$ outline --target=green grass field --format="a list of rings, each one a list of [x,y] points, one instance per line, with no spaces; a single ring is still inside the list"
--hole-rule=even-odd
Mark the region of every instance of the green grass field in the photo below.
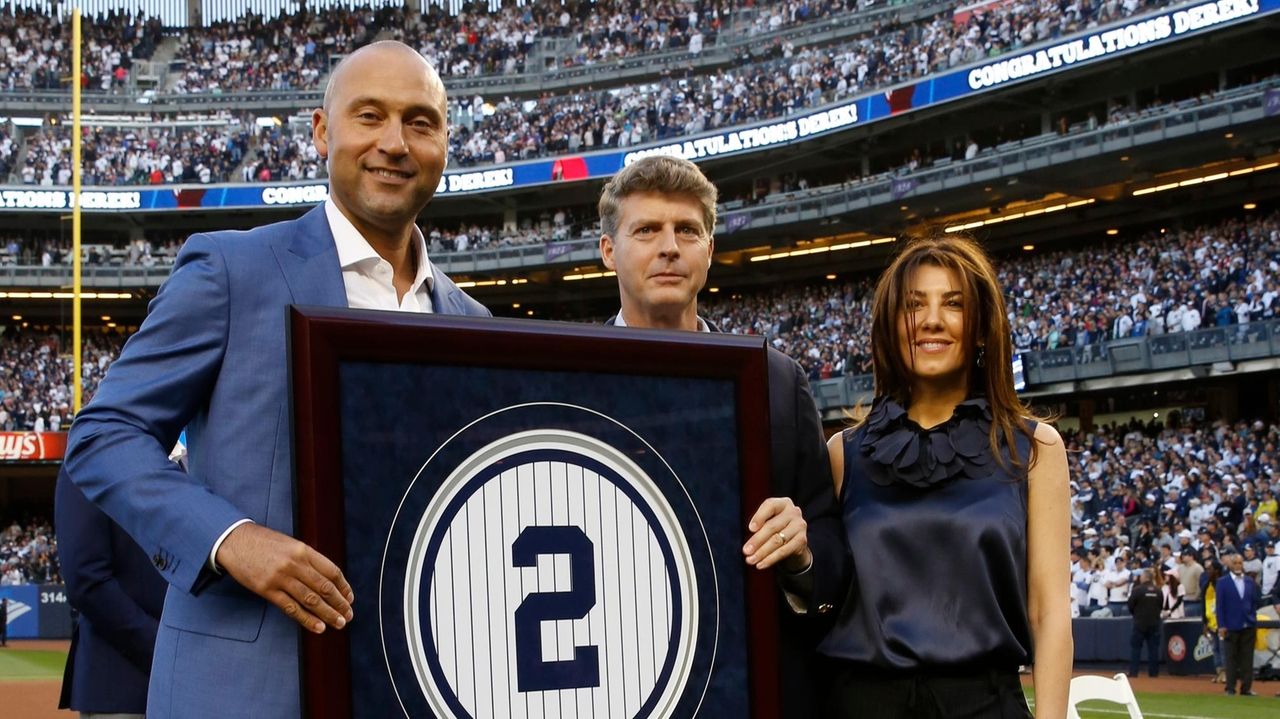
[[[1280,719],[1280,699],[1273,695],[1280,688],[1273,683],[1255,684],[1254,688],[1260,695],[1255,697],[1229,697],[1222,695],[1147,693],[1137,693],[1139,706],[1145,719]],[[1091,700],[1080,705],[1080,715],[1082,719],[1127,719],[1128,713],[1121,705]],[[1034,707],[1033,692],[1027,690],[1028,700]]]
[[[1280,687],[1278,683],[1260,683],[1254,686],[1261,696],[1255,697],[1226,697],[1221,695],[1138,693],[1139,704],[1145,717],[1149,719],[1280,719],[1280,699],[1273,696]],[[61,680],[66,654],[62,651],[6,648],[0,650],[0,682],[16,680]],[[1123,719],[1128,714],[1118,705],[1101,702],[1089,702],[1082,705],[1081,719]],[[1028,689],[1028,700],[1034,707],[1034,694]]]
[[[61,680],[66,659],[66,651],[0,648],[0,681],[11,680],[31,680],[50,679]]]

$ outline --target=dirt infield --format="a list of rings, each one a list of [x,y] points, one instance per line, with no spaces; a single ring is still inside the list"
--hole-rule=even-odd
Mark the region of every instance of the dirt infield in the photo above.
[[[61,679],[46,679],[18,680],[0,680],[0,707],[4,707],[3,716],[21,719],[71,719],[78,716],[78,713],[57,709],[61,687]],[[64,640],[10,640],[6,650],[38,650],[67,652],[70,643]]]
[[[61,684],[60,680],[35,680],[27,681],[9,680],[0,682],[0,706],[5,706],[5,716],[23,719],[71,719],[80,716],[74,712],[57,709]]]

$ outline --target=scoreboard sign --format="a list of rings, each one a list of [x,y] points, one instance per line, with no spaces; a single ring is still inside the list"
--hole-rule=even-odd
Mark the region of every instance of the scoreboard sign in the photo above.
[[[690,717],[709,710],[724,716],[769,716],[776,713],[776,604],[771,577],[746,567],[741,552],[747,518],[767,494],[765,351],[761,339],[521,321],[294,308],[291,326],[298,535],[341,564],[354,589],[356,618],[345,631],[303,638],[304,702],[309,717]]]

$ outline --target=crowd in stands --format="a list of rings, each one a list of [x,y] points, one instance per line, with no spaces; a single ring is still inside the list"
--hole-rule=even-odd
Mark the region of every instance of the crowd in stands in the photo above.
[[[1241,218],[1187,230],[1157,232],[1141,238],[1113,240],[1090,247],[1004,258],[996,265],[1005,290],[1016,352],[1088,346],[1102,353],[1108,340],[1192,331],[1204,327],[1236,326],[1238,332],[1247,332],[1250,323],[1273,319],[1280,314],[1280,213],[1256,218]],[[774,346],[797,359],[813,379],[870,372],[869,331],[871,280],[865,279],[848,283],[775,288],[757,294],[710,299],[704,308],[724,332],[767,334]]]
[[[328,72],[334,59],[372,41],[387,20],[402,11],[391,9],[347,8],[335,7],[315,12],[303,12],[271,18],[250,14],[233,21],[216,23],[208,27],[191,27],[183,30],[176,58],[186,66],[169,90],[178,93],[222,92],[267,90],[314,89]]]
[[[164,235],[147,238],[137,238],[120,246],[95,242],[93,238],[85,237],[82,246],[82,261],[88,266],[118,265],[128,267],[151,267],[172,265],[184,238]],[[71,239],[23,235],[0,236],[0,265],[16,265],[50,267],[72,265]]]
[[[50,522],[47,518],[28,518],[0,521],[0,586],[7,586],[36,583],[61,583],[57,552],[57,540]]]
[[[16,159],[18,148],[11,131],[11,126],[0,126],[0,182],[6,182],[13,168],[13,164]]]
[[[1010,300],[1015,347],[1019,350],[1039,350],[1092,345],[1113,339],[1192,331],[1205,327],[1240,326],[1242,333],[1250,323],[1275,318],[1280,310],[1280,214],[1256,218],[1241,218],[1183,231],[1166,231],[1131,240],[1110,242],[1091,248],[1032,255],[1002,266],[1001,279]]]
[[[1258,582],[1265,607],[1280,602],[1276,578],[1280,577],[1280,520],[1276,496],[1280,489],[1279,426],[1261,421],[1192,421],[1176,416],[1168,424],[1139,422],[1064,433],[1071,468],[1072,578],[1073,613],[1088,616],[1123,615],[1138,571],[1152,569],[1160,585],[1169,586],[1166,618],[1202,615],[1208,579],[1224,574],[1220,560],[1228,554],[1242,554],[1245,568]]]
[[[327,165],[320,157],[312,142],[310,129],[293,129],[283,126],[259,128],[256,146],[257,150],[255,159],[242,167],[240,181],[247,182],[261,182],[307,180],[327,177]]]
[[[226,120],[210,126],[190,125],[139,127],[84,126],[82,148],[84,174],[81,181],[87,185],[133,185],[228,182],[249,146],[249,132],[235,121]],[[44,127],[28,137],[26,159],[19,173],[23,185],[71,185],[71,130],[67,124]]]
[[[590,237],[599,238],[598,224],[593,215],[589,220],[585,215],[575,216],[573,212],[565,209],[559,209],[554,211],[544,210],[537,215],[526,216],[519,221],[515,227],[497,227],[475,223],[458,223],[429,221],[422,228],[428,242],[428,251],[435,254],[482,250],[521,245],[543,244]]]
[[[65,88],[71,71],[70,22],[62,22],[50,12],[6,6],[0,14],[0,90],[44,90]],[[158,19],[118,12],[112,12],[83,24],[82,86],[89,90],[118,92],[126,89],[135,59],[150,59],[161,39],[161,25]]]
[[[531,100],[455,98],[450,137],[450,157],[463,166],[510,161],[551,154],[627,146],[787,115],[878,87],[891,85],[1164,5],[1165,0],[1094,4],[1078,0],[1064,5],[1056,0],[1040,0],[999,4],[958,23],[950,12],[908,25],[883,28],[832,47],[793,48],[789,43],[775,44],[771,59],[681,78],[666,75],[656,83],[595,91],[585,90]]]
[[[58,335],[25,330],[10,326],[0,336],[0,431],[60,431],[69,427],[72,414],[72,389],[75,363]],[[110,365],[123,345],[124,338],[116,334],[86,333],[82,338],[82,401],[87,403]]]

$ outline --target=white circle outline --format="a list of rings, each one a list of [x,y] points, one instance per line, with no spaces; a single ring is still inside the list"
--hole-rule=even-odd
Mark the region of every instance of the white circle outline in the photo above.
[[[603,418],[630,433],[654,454],[670,473],[685,496],[694,513],[709,557],[714,557],[707,532],[699,511],[683,481],[661,454],[644,437],[616,419],[596,410],[570,403],[556,402],[527,402],[498,409],[479,417],[460,428],[436,448],[424,463],[406,489],[392,519],[385,544],[379,573],[378,592],[378,607],[382,606],[383,594],[383,577],[392,534],[409,495],[426,468],[444,447],[473,426],[496,415],[509,411],[529,407],[546,406],[565,407],[582,411]],[[712,560],[710,566],[716,620],[712,622],[712,648],[709,666],[713,669],[718,651],[720,606],[718,573]],[[384,661],[397,700],[406,719],[412,719],[396,686],[386,646],[386,630],[380,610],[378,614],[379,636],[383,649]],[[707,677],[693,715],[697,715],[706,697],[710,682],[710,672]]]
[[[661,717],[670,716],[672,705],[688,680],[695,651],[699,618],[697,610],[697,580],[689,547],[674,511],[657,487],[642,469],[622,453],[598,439],[577,432],[555,429],[533,429],[505,436],[476,451],[446,478],[422,515],[411,546],[405,581],[404,619],[413,665],[419,684],[437,714],[446,712],[446,701],[429,677],[422,648],[427,645],[418,610],[422,577],[426,568],[425,545],[440,526],[442,512],[474,478],[478,472],[498,461],[519,453],[544,449],[561,450],[599,461],[624,479],[647,501],[662,524],[648,529],[662,531],[672,545],[676,568],[675,583],[686,597],[681,615],[683,629],[677,641],[677,661],[670,679],[660,692],[652,716]]]

